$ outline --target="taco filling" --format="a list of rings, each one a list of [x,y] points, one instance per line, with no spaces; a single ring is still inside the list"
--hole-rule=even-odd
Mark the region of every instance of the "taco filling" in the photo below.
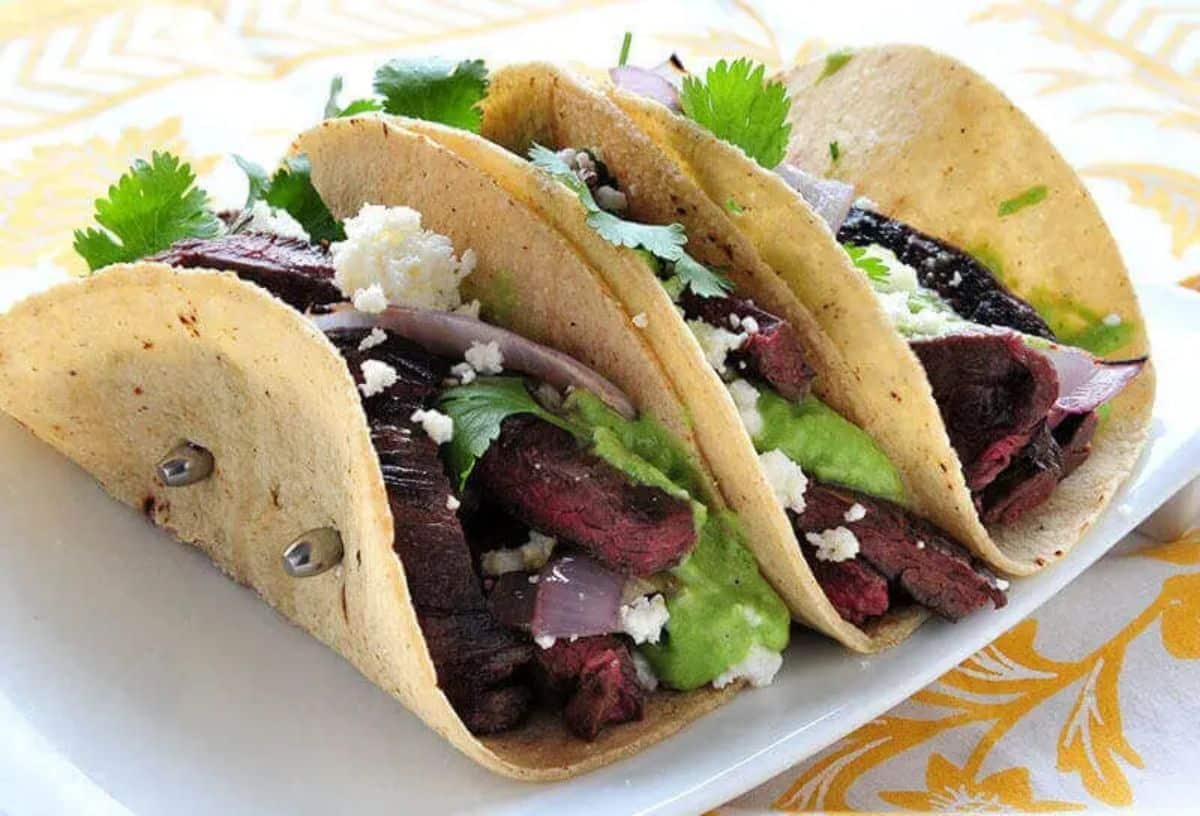
[[[226,214],[227,230],[216,236],[185,238],[149,258],[176,266],[232,271],[308,315],[340,352],[358,385],[394,521],[394,545],[441,688],[469,730],[483,736],[521,725],[534,706],[559,706],[567,729],[590,740],[608,726],[642,718],[646,697],[659,686],[683,690],[741,682],[765,686],[780,667],[790,616],[740,542],[736,519],[696,501],[698,476],[683,449],[653,419],[637,417],[631,401],[611,383],[570,357],[479,319],[479,302],[463,303],[458,286],[474,269],[473,251],[456,252],[448,238],[421,228],[421,215],[411,208],[366,205],[343,225],[345,240],[317,242],[237,213]]]
[[[701,125],[783,179],[826,222],[875,291],[881,307],[921,361],[980,518],[987,524],[1010,524],[1048,499],[1058,483],[1087,460],[1102,406],[1117,396],[1144,368],[1145,358],[1109,362],[1060,342],[1039,312],[1007,288],[986,265],[960,249],[879,212],[869,200],[856,200],[853,185],[812,175],[783,160],[791,125],[784,124],[791,104],[783,84],[764,80],[761,66],[754,70],[748,60],[720,61],[702,80],[687,73],[675,58],[651,70],[625,67],[611,71],[615,86],[658,102]],[[1102,319],[1108,328],[1120,327],[1122,317],[1114,313]],[[836,141],[829,144],[831,166],[836,168],[840,149]],[[736,201],[726,206],[736,213]]]
[[[714,369],[725,382],[759,455],[760,464],[791,522],[804,555],[826,596],[845,620],[861,626],[901,605],[916,603],[951,621],[987,605],[1004,606],[1007,583],[997,578],[946,533],[904,509],[905,493],[898,471],[866,433],[835,412],[810,391],[815,376],[795,330],[783,319],[734,294],[729,280],[677,250],[663,254],[645,253]],[[625,197],[616,178],[593,151],[568,147],[554,153],[535,145],[530,154],[532,162],[578,193],[586,206],[615,219],[625,211]],[[628,226],[611,230],[634,233],[638,225],[622,221]]]
[[[867,202],[857,202],[836,233],[855,265],[867,277],[887,315],[921,361],[981,518],[988,523],[1010,523],[1046,500],[1060,482],[1087,459],[1102,407],[1119,393],[1143,368],[1146,358],[1110,362],[1060,342],[1036,310],[1005,287],[986,266],[960,249],[874,211]],[[1121,317],[1114,314],[1105,319],[1119,325]]]

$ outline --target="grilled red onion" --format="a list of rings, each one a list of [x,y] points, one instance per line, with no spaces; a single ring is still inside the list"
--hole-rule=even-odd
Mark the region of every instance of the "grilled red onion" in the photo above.
[[[531,622],[531,632],[534,637],[564,637],[596,635],[620,631],[620,608],[625,578],[584,555],[567,555],[554,558],[545,565],[538,575],[537,595]]]
[[[789,163],[781,163],[774,171],[790,186],[795,189],[828,225],[834,234],[838,232],[846,218],[855,198],[855,194],[853,186],[840,181],[814,176]]]
[[[1123,361],[1107,361],[1096,357],[1081,349],[1053,343],[1048,349],[1039,349],[1054,365],[1059,381],[1059,394],[1048,419],[1050,426],[1054,428],[1066,415],[1088,413],[1117,396],[1142,369],[1146,362],[1146,357]]]
[[[675,112],[680,112],[679,89],[665,76],[654,70],[627,65],[610,68],[609,73],[615,86],[631,93],[655,100]]]
[[[496,342],[502,354],[505,367],[529,375],[562,391],[572,388],[590,391],[610,407],[627,418],[635,418],[637,411],[631,400],[614,384],[570,356],[468,315],[403,306],[390,306],[380,314],[361,313],[348,304],[342,304],[327,314],[314,317],[314,324],[323,331],[370,329],[376,326],[411,340],[437,355],[458,359],[475,343]]]

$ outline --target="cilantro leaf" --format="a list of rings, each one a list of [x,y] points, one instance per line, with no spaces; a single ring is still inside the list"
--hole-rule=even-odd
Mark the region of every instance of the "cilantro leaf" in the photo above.
[[[74,231],[74,248],[93,271],[113,263],[134,261],[165,249],[177,241],[189,237],[211,238],[221,232],[221,222],[209,208],[206,191],[194,185],[195,176],[190,166],[168,152],[153,152],[150,162],[138,158],[126,173],[108,189],[108,198],[95,200],[95,220],[103,229],[90,228]]]
[[[336,113],[336,118],[349,117],[360,113],[382,111],[384,107],[383,103],[377,100],[368,98],[361,98],[351,102],[347,106]]]
[[[256,201],[265,199],[270,186],[270,179],[264,168],[260,165],[237,154],[233,154],[233,159],[248,177],[248,195],[244,206],[248,208]]]
[[[831,164],[836,163],[840,158],[841,153],[840,146],[838,141],[833,141],[828,144],[831,160]]]
[[[871,281],[877,283],[886,283],[890,277],[890,268],[880,259],[866,254],[867,247],[849,244],[843,244],[843,248],[849,256],[854,266],[866,274]]]
[[[535,142],[527,153],[532,164],[575,192],[587,212],[587,224],[603,238],[614,245],[626,247],[649,255],[657,275],[663,271],[661,261],[674,263],[674,272],[682,285],[691,287],[699,296],[718,296],[732,290],[732,284],[722,275],[691,258],[683,249],[687,242],[686,232],[681,224],[653,225],[629,221],[601,209],[595,201],[590,190],[557,153]]]
[[[481,125],[480,103],[486,95],[488,84],[487,70],[483,60],[466,60],[456,63],[437,58],[419,59],[393,59],[377,69],[374,80],[374,89],[383,99],[383,109],[388,113],[433,121],[479,133]]]
[[[851,60],[854,54],[851,49],[842,49],[832,52],[826,55],[822,72],[818,77],[816,81],[818,83],[840,70]]]
[[[301,154],[287,158],[276,172],[268,178],[262,167],[235,155],[235,159],[249,178],[250,191],[246,206],[252,205],[255,201],[262,200],[275,209],[286,210],[305,230],[313,241],[336,241],[346,238],[341,223],[335,219],[313,185],[311,179],[311,165],[306,155]]]
[[[791,128],[786,119],[791,104],[785,87],[780,81],[765,81],[763,65],[741,58],[731,63],[721,60],[708,70],[704,82],[692,75],[684,78],[680,96],[681,107],[684,114],[709,130],[719,138],[740,147],[745,153],[764,167],[772,169],[784,159]]]
[[[679,259],[674,262],[674,273],[697,295],[704,297],[720,297],[732,291],[734,287],[729,279],[722,274],[693,259],[690,255],[683,253]]]
[[[1046,185],[1037,185],[1027,189],[1016,196],[1002,202],[998,208],[998,217],[1005,217],[1026,208],[1038,204],[1048,196],[1048,189]]]
[[[668,225],[649,225],[624,220],[613,214],[603,211],[589,213],[587,220],[588,225],[606,240],[615,245],[631,248],[643,248],[659,258],[670,261],[678,260],[683,254],[682,248],[688,239],[681,224],[675,223]]]
[[[589,213],[595,213],[602,212],[586,183],[582,181],[557,153],[542,145],[535,143],[530,148],[527,155],[532,164],[572,190],[579,198],[581,202]]]
[[[744,209],[731,195],[726,201],[724,206],[727,211],[736,215],[744,213]]]
[[[448,463],[460,489],[464,486],[478,459],[499,436],[502,422],[511,415],[529,413],[574,433],[575,429],[564,419],[546,410],[534,400],[522,379],[514,377],[488,377],[478,379],[470,384],[451,388],[440,394],[437,407],[452,418],[454,423],[453,436],[447,447]]]

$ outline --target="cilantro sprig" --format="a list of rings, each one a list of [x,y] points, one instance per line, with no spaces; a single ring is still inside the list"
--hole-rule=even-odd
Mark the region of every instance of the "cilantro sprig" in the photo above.
[[[682,224],[652,225],[628,221],[599,207],[588,187],[555,151],[535,143],[527,153],[531,163],[573,191],[585,208],[587,224],[603,238],[612,244],[646,252],[659,259],[673,264],[675,274],[698,295],[709,297],[720,296],[732,290],[732,284],[726,277],[691,258],[683,248],[688,240]]]
[[[850,244],[842,244],[843,248],[849,256],[854,266],[866,274],[872,282],[884,284],[889,280],[891,272],[887,264],[877,257],[867,255],[867,247]]]
[[[104,229],[88,228],[74,231],[74,248],[93,271],[113,263],[134,261],[166,249],[178,240],[189,237],[208,238],[219,234],[222,224],[209,207],[207,193],[195,184],[195,175],[190,166],[168,152],[153,152],[149,162],[138,158],[126,173],[108,189],[108,197],[95,200],[95,220]]]
[[[478,459],[499,436],[502,422],[515,414],[528,413],[575,433],[576,429],[563,418],[543,408],[531,395],[522,379],[514,377],[488,377],[444,391],[439,398],[437,407],[453,419],[454,429],[452,438],[446,450],[447,462],[460,490],[464,486]]]
[[[375,73],[373,89],[382,99],[382,109],[388,113],[433,121],[479,133],[482,121],[480,104],[486,95],[488,86],[488,73],[483,59],[465,60],[456,63],[440,58],[394,59],[381,66]]]
[[[361,98],[353,101],[344,107],[339,104],[338,99],[343,88],[343,79],[341,75],[335,75],[331,80],[329,93],[324,109],[324,119],[347,117],[361,113],[383,110],[383,103],[379,100],[368,98]]]
[[[719,138],[737,146],[762,166],[772,169],[784,159],[791,129],[786,120],[791,103],[783,82],[766,80],[764,66],[741,57],[731,63],[721,59],[708,70],[703,81],[692,75],[684,78],[680,94],[681,108],[684,114],[709,130]]]
[[[247,208],[260,199],[275,209],[286,210],[305,230],[314,241],[341,241],[346,237],[341,223],[336,220],[318,193],[311,180],[311,165],[306,155],[300,154],[286,158],[274,174],[269,175],[261,166],[235,154],[234,159],[246,174],[249,182],[249,192],[246,204]]]

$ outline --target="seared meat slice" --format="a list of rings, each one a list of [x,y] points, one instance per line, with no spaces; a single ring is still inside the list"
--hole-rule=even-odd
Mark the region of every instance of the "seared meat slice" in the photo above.
[[[1049,497],[1065,473],[1063,453],[1054,437],[1043,422],[1028,443],[997,478],[974,498],[984,523],[1011,523],[1029,510],[1039,505]]]
[[[839,562],[823,561],[815,557],[816,548],[802,539],[801,544],[802,551],[821,589],[842,618],[857,625],[861,625],[869,618],[883,615],[891,607],[888,580],[869,564],[857,558]]]
[[[731,317],[736,316],[740,320],[750,316],[757,323],[758,331],[750,333],[743,347],[727,355],[728,364],[740,375],[762,380],[770,385],[783,397],[790,400],[801,400],[810,390],[813,371],[807,363],[796,332],[789,323],[747,301],[732,297],[701,297],[686,289],[680,297],[680,304],[688,317],[736,333],[745,329],[732,326]]]
[[[1062,450],[1063,464],[1063,478],[1069,475],[1085,461],[1091,452],[1091,442],[1099,423],[1099,415],[1095,410],[1084,414],[1067,415],[1053,430],[1054,439]]]
[[[957,620],[991,602],[997,609],[1006,604],[1006,597],[989,572],[943,532],[927,522],[912,516],[898,505],[844,488],[825,485],[809,481],[805,513],[793,516],[793,525],[802,541],[805,533],[817,533],[842,526],[853,532],[860,544],[857,558],[866,562],[915,601],[949,620]],[[866,508],[866,515],[856,522],[846,521],[845,514],[856,502]]]
[[[1053,365],[1044,355],[1030,348],[1014,334],[956,334],[911,343],[925,370],[951,442],[962,463],[968,486],[975,492],[990,484],[1029,442],[1040,427],[1058,396],[1058,378]]]
[[[361,381],[361,364],[366,358],[383,361],[396,369],[399,381],[385,392],[363,400],[394,520],[394,548],[404,566],[410,594],[443,691],[473,734],[493,733],[515,726],[527,713],[532,696],[530,690],[514,684],[514,674],[532,659],[533,646],[518,640],[493,618],[485,599],[461,525],[446,501],[452,490],[433,441],[410,421],[411,414],[435,395],[448,371],[448,364],[400,337],[391,336],[382,344],[364,352],[357,349],[365,331],[330,332],[330,340],[339,348],[356,380]]]
[[[595,739],[605,726],[641,719],[644,711],[645,692],[638,682],[636,670],[628,646],[612,634],[581,638],[573,642],[560,640],[548,649],[538,651],[536,658],[549,688],[570,695],[563,714],[567,727],[578,736],[590,740]]]
[[[479,460],[472,477],[505,510],[535,530],[578,544],[606,566],[624,574],[647,576],[676,565],[697,541],[691,505],[657,487],[635,484],[611,465],[583,449],[570,433],[531,415],[514,415],[503,422],[500,436]]]
[[[333,281],[334,271],[328,249],[301,239],[284,237],[270,233],[245,232],[222,235],[211,239],[189,238],[178,241],[166,250],[146,259],[186,268],[203,268],[236,272],[240,278],[256,283],[298,310],[305,311],[315,306],[342,301],[344,297]]]
[[[908,225],[867,209],[852,207],[836,238],[844,244],[863,245],[878,244],[890,250],[903,262],[914,268],[922,285],[937,292],[962,317],[985,326],[1006,326],[1030,335],[1054,340],[1054,334],[1038,313],[1005,286],[986,266],[956,247],[919,231]]]

